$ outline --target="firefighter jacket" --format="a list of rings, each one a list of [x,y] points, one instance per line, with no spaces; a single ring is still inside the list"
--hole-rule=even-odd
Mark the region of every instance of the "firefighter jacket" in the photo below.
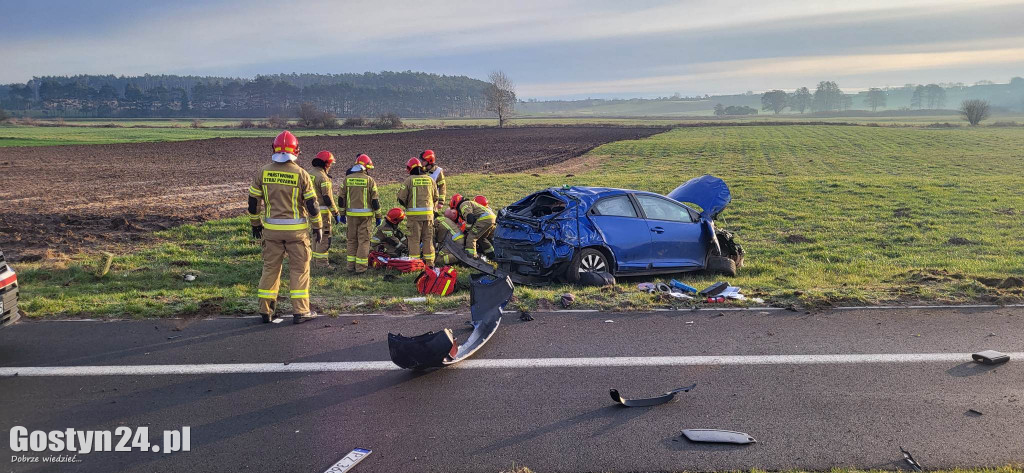
[[[378,190],[375,180],[366,173],[366,169],[361,165],[356,165],[347,171],[340,191],[338,204],[341,215],[349,217],[372,217],[381,218]]]
[[[376,230],[371,239],[371,244],[374,245],[384,244],[396,247],[406,244],[406,236],[400,229],[398,224],[394,224],[389,221],[385,220]]]
[[[435,207],[440,200],[435,182],[425,174],[411,174],[403,183],[398,191],[397,200],[405,209],[407,217],[410,221],[432,220]]]
[[[320,211],[321,216],[329,218],[333,214],[339,214],[339,210],[336,204],[332,188],[332,177],[322,168],[318,167],[314,167],[313,172],[310,173],[313,179],[313,186],[316,193],[316,198]]]
[[[459,214],[470,226],[475,225],[478,221],[489,220],[493,223],[495,218],[495,215],[491,209],[476,202],[468,199],[462,201],[458,206],[458,210]]]
[[[250,220],[253,226],[262,225],[266,230],[307,231],[311,226],[315,229],[322,228],[321,214],[309,215],[307,208],[304,204],[306,200],[315,199],[316,195],[310,175],[293,161],[282,163],[274,162],[265,166],[258,172],[249,188],[249,195],[263,204],[264,210],[260,212],[257,204],[255,213],[249,213]]]
[[[444,174],[443,169],[435,164],[427,164],[424,168],[425,173],[433,180],[435,181],[438,191],[439,202],[446,202],[446,193],[447,187]]]
[[[464,237],[459,224],[445,217],[437,217],[435,224],[434,243],[440,247],[443,247],[444,240],[448,238],[454,241],[461,243]]]

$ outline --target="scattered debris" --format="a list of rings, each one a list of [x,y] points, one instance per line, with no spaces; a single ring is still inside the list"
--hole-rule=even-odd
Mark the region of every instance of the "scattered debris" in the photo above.
[[[574,294],[570,293],[565,293],[561,295],[560,301],[563,308],[569,308],[575,302],[575,298]]]
[[[982,416],[983,414],[982,412],[972,408],[970,409],[968,409],[967,414],[970,414],[976,416]]]
[[[372,451],[369,449],[355,448],[341,459],[325,471],[325,473],[345,473],[368,456]]]
[[[167,337],[167,340],[171,340],[179,338],[181,338],[181,336],[179,335],[175,336],[171,336]]]
[[[102,254],[103,257],[100,261],[98,265],[97,270],[95,274],[97,278],[102,278],[108,274],[111,268],[114,256],[112,253],[104,251]]]
[[[531,314],[528,310],[521,310],[520,316],[520,320],[528,322],[529,321],[533,321],[534,319]]]
[[[920,472],[924,470],[920,465],[914,458],[911,453],[906,450],[901,446],[899,448],[904,457],[905,461],[912,467],[914,471]]]
[[[695,324],[695,321],[690,320],[692,321],[687,321],[686,324],[689,325]]]
[[[599,287],[612,286],[616,284],[615,276],[607,272],[585,272],[580,274],[578,279],[577,284],[583,286],[588,286]]]
[[[403,302],[410,303],[425,303],[427,299],[426,297],[408,297],[406,298],[402,298]]]
[[[603,322],[605,323],[614,323],[614,320],[610,319],[608,319]]]
[[[729,287],[728,282],[721,281],[723,282],[717,282],[699,292],[699,295],[706,297],[714,296],[718,295]]]
[[[192,282],[196,280],[196,275],[190,274],[185,274],[183,277],[184,281],[187,282]]]
[[[666,403],[672,400],[678,392],[688,392],[697,386],[696,382],[692,385],[670,391],[656,397],[651,398],[631,399],[622,398],[616,389],[610,389],[610,397],[616,402],[627,407],[645,407],[658,405]]]
[[[690,300],[694,300],[693,296],[679,292],[669,292],[668,295],[677,299]]]
[[[389,351],[392,361],[401,368],[420,370],[428,368],[441,367],[459,362],[469,357],[484,345],[496,331],[500,323],[503,308],[512,296],[514,288],[511,280],[507,277],[501,279],[486,275],[472,277],[470,301],[470,308],[474,330],[463,345],[456,345],[451,329],[444,329],[438,332],[430,332],[414,337],[406,337],[399,334],[388,334]]]
[[[684,429],[681,434],[687,439],[692,442],[713,443],[750,444],[757,443],[756,439],[745,433],[725,430],[711,429]]]
[[[655,284],[653,283],[642,283],[637,285],[637,289],[644,292],[648,292],[650,293],[655,291]]]
[[[993,350],[987,350],[972,354],[972,359],[976,362],[988,365],[992,365],[1004,363],[1010,360],[1009,355]]]
[[[674,279],[670,280],[670,285],[674,288],[681,290],[687,293],[698,293],[697,289]]]

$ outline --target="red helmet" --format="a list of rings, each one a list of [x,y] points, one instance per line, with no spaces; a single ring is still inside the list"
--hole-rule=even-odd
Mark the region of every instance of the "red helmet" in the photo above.
[[[273,143],[273,149],[276,154],[282,152],[295,155],[299,155],[299,148],[298,139],[293,134],[286,130],[280,133],[275,139]]]
[[[455,209],[449,208],[444,211],[444,216],[454,222],[458,222],[458,215]]]
[[[406,164],[407,170],[407,171],[411,173],[414,168],[418,167],[422,167],[422,163],[419,159],[414,157],[409,159]]]
[[[420,160],[427,164],[435,164],[435,154],[433,150],[428,149],[422,152],[420,156]]]
[[[361,164],[367,169],[374,169],[373,163],[371,159],[368,155],[364,154],[359,154],[356,158],[356,164]]]
[[[324,150],[319,152],[316,156],[316,158],[322,161],[327,165],[332,165],[335,161],[333,154],[328,151]]]
[[[463,195],[457,193],[452,196],[452,197],[449,204],[451,209],[456,209],[456,208],[463,199]]]
[[[477,195],[476,197],[475,195],[474,201],[479,204],[486,207],[488,206],[488,201],[485,196],[481,195]]]
[[[405,219],[405,213],[403,209],[396,207],[389,210],[386,215],[386,219],[393,224],[397,224]]]

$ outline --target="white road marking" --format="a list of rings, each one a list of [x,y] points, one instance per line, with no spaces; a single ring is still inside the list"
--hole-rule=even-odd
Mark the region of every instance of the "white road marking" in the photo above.
[[[710,366],[745,365],[785,365],[953,362],[971,362],[971,353],[911,353],[907,354],[843,354],[676,356],[508,359],[472,359],[451,366],[447,369],[525,369],[548,368],[628,367]],[[253,363],[225,364],[163,365],[60,366],[50,367],[0,367],[0,376],[137,376],[170,375],[239,374],[382,371],[401,370],[390,361],[353,361],[348,362]],[[1024,357],[1024,352],[1007,353],[1012,358]]]

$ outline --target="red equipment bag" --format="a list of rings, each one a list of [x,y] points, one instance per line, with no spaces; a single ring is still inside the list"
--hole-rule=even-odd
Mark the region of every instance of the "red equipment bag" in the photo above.
[[[401,257],[403,258],[390,258],[387,262],[386,267],[390,269],[394,269],[404,273],[425,270],[425,265],[421,259],[415,258]]]
[[[368,257],[368,263],[369,267],[374,268],[386,268],[389,260],[389,258],[387,254],[383,252],[371,251]]]
[[[416,282],[418,292],[422,294],[448,295],[454,292],[457,280],[457,271],[448,265],[442,268],[427,269],[417,277]]]

